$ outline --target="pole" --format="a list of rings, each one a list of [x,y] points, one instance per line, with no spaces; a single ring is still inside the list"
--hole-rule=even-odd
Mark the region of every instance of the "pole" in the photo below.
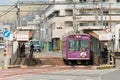
[[[115,54],[114,48],[115,40],[115,35],[113,34],[112,38],[113,36],[113,51],[114,59],[113,57],[114,66],[116,66]]]
[[[48,25],[45,24],[47,24],[47,20],[45,12],[45,9],[44,12],[44,25],[45,33],[44,33],[46,45],[45,48],[46,46],[46,51],[48,51]]]
[[[108,14],[110,14],[109,16],[110,20],[109,18],[110,30],[111,33],[111,3],[109,3],[109,9],[110,13]]]
[[[78,29],[76,25],[76,16],[75,12],[76,14],[75,8],[75,4],[73,4],[73,28],[75,33],[76,31],[77,33]]]
[[[6,56],[3,57],[5,57],[4,62],[4,68],[6,68],[7,70],[7,68],[10,64],[10,59],[8,55],[9,55],[8,52],[9,52],[8,39],[6,37],[5,41],[6,51]]]
[[[17,17],[18,26],[20,26],[21,21],[20,23],[20,7],[19,0],[17,2],[16,9],[17,7],[17,13],[16,11]]]
[[[96,26],[98,26],[98,13],[99,7],[98,9],[98,4],[96,2],[96,12],[95,16],[96,20]]]
[[[101,0],[101,26],[103,26],[103,1]]]

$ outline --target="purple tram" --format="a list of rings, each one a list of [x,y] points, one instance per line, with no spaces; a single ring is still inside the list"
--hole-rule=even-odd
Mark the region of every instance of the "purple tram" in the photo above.
[[[90,64],[91,55],[90,46],[90,35],[88,34],[70,34],[63,36],[62,43],[62,56],[64,63],[68,65],[75,64]]]

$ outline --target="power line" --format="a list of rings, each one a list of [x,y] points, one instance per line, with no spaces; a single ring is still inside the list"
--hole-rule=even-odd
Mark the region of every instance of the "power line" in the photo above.
[[[87,4],[89,4],[87,3],[93,4],[92,0],[91,2],[83,3],[85,2],[72,1],[35,1],[37,2],[33,1],[20,1],[18,2],[22,5],[27,5],[25,6],[30,5],[64,5],[77,4],[84,4],[82,3]],[[96,2],[95,2],[93,3],[98,3]]]
[[[0,14],[0,18],[1,17],[7,14],[13,10],[15,8],[16,4],[12,5],[10,8],[6,9],[8,10]]]

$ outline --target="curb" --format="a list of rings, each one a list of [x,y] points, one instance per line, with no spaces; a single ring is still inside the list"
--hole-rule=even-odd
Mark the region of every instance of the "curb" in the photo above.
[[[0,69],[8,69],[21,68],[26,68],[28,66],[22,65],[11,65],[7,66],[3,66],[5,67]]]
[[[93,66],[93,69],[101,69],[99,70],[106,69],[110,69],[115,68],[115,65],[101,65],[99,66]]]

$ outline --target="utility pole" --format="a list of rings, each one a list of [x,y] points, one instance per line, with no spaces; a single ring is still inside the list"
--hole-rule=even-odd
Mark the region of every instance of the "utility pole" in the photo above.
[[[114,55],[113,59],[113,63],[116,68],[116,64],[115,53],[115,49],[114,51],[115,45],[114,47],[115,43],[115,31],[113,31],[112,35],[112,44],[113,48],[112,46],[113,50],[111,51],[113,51],[113,55]],[[111,33],[112,31],[111,32],[112,29],[111,15],[111,4],[113,3],[109,3],[109,15],[110,13],[109,18],[109,27],[110,25],[109,29],[110,27],[110,31]]]
[[[101,0],[101,26],[103,26],[103,1]]]
[[[46,45],[45,48],[46,51],[49,51],[49,46],[48,35],[49,35],[48,32],[48,24],[49,26],[47,19],[45,12],[45,9],[44,11],[43,15],[44,13],[44,19],[43,17],[44,21],[43,19],[44,23],[43,21],[44,27],[45,32],[44,33]]]
[[[20,23],[20,7],[19,0],[17,2],[16,8],[17,8],[16,16],[17,14],[17,23],[18,21],[17,25],[20,26],[21,21]]]
[[[96,20],[96,24],[94,25],[98,26],[98,19],[99,21],[98,16],[98,12],[99,10],[97,2],[96,5],[96,12],[95,16]]]
[[[77,32],[78,31],[78,27],[76,25],[76,15],[75,4],[73,4],[73,26],[74,32]]]
[[[113,3],[109,3],[109,12],[110,16],[109,14],[109,21],[110,31],[111,33],[111,4]]]

